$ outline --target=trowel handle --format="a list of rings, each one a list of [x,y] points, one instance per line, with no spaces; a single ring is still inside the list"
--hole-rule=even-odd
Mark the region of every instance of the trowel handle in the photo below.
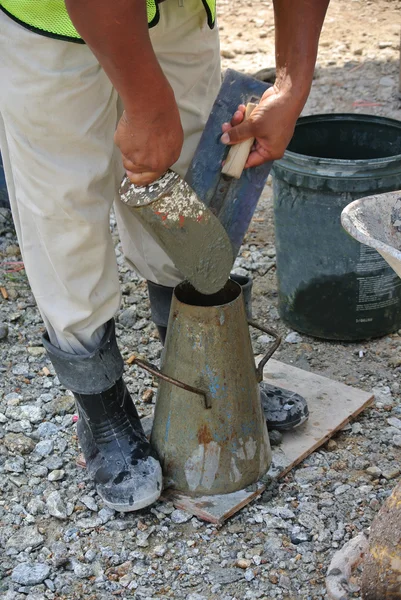
[[[260,325],[256,322],[252,320],[248,320],[248,325],[253,327],[265,333],[274,338],[274,341],[271,345],[268,350],[259,363],[256,369],[257,381],[260,383],[263,379],[263,369],[267,362],[278,348],[281,342],[281,336],[274,331],[264,327]]]
[[[135,357],[130,364],[135,364],[159,378],[180,388],[198,395],[202,396],[206,410],[207,409],[211,408],[211,404],[209,396],[203,391],[199,389],[182,382],[163,373],[159,370],[157,366],[151,363]]]
[[[234,178],[239,179],[241,176],[252,146],[255,140],[253,137],[249,139],[241,142],[230,147],[225,163],[222,169],[222,173]],[[255,108],[258,105],[254,103],[248,103],[246,109],[244,120],[248,119]]]

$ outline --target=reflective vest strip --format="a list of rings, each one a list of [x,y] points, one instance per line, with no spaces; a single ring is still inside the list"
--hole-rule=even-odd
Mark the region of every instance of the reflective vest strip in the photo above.
[[[31,29],[40,33],[71,41],[82,42],[82,40],[75,28],[68,14],[64,0],[0,0],[0,7],[12,18]],[[153,0],[146,0],[148,20],[149,27],[155,26],[159,20],[159,11],[157,3]],[[209,27],[214,28],[216,12],[216,0],[202,0],[207,13]]]

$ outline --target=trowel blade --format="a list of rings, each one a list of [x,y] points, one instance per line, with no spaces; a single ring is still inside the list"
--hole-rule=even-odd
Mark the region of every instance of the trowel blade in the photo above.
[[[137,187],[125,176],[120,188],[120,197],[122,202],[129,206],[148,232],[163,249],[183,276],[200,292],[207,295],[216,293],[223,288],[229,277],[234,261],[233,249],[229,238],[222,224],[197,196],[189,184],[176,173],[169,170],[162,178],[147,186]]]

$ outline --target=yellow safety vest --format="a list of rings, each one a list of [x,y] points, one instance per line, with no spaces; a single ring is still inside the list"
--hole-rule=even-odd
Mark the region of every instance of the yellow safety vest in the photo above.
[[[55,38],[83,43],[82,39],[76,30],[70,18],[66,8],[64,0],[0,0],[0,8],[13,19],[33,31]],[[159,20],[159,8],[156,0],[146,0],[148,20],[149,27],[155,26]],[[206,11],[210,28],[214,28],[216,12],[216,0],[202,0]]]

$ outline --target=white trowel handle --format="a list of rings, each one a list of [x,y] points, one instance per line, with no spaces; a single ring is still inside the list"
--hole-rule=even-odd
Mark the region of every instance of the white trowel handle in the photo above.
[[[241,176],[252,146],[254,142],[254,137],[237,144],[231,146],[225,163],[222,169],[222,173],[237,179],[239,179]],[[256,108],[257,104],[253,103],[247,103],[244,120],[248,119],[252,112]]]

